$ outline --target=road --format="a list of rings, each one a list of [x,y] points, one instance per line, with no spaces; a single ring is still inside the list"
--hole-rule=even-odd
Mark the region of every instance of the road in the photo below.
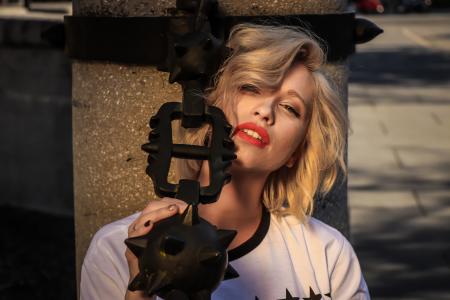
[[[450,299],[450,14],[405,15],[365,16],[384,29],[385,33],[370,43],[358,46],[358,53],[352,57],[350,62],[349,109],[352,131],[349,137],[349,201],[353,243],[362,265],[373,299]]]

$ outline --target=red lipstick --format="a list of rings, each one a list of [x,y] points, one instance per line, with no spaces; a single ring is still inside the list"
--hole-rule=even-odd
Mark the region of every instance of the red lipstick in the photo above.
[[[246,122],[246,123],[239,124],[235,129],[235,133],[234,134],[246,141],[260,148],[263,148],[270,143],[270,141],[269,136],[267,132],[264,128],[259,126],[254,123],[250,122]],[[242,130],[247,129],[248,129],[256,132],[261,138],[261,140],[256,138],[249,135]]]

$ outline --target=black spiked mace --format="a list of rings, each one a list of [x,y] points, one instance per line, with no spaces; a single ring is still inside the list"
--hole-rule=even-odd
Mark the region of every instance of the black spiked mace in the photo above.
[[[168,102],[162,106],[156,115],[150,119],[151,132],[149,136],[149,143],[142,145],[143,150],[149,153],[147,173],[152,179],[156,194],[161,197],[165,196],[178,198],[189,204],[182,215],[178,214],[155,223],[151,231],[146,235],[127,239],[125,242],[129,249],[139,258],[139,273],[128,286],[131,291],[142,290],[150,296],[155,294],[166,299],[209,300],[213,290],[224,280],[238,277],[237,273],[228,263],[227,248],[237,233],[233,230],[218,229],[198,215],[198,205],[214,202],[220,193],[223,184],[229,182],[231,177],[225,170],[236,157],[234,153],[234,143],[230,138],[231,128],[220,108],[203,105],[203,115],[191,119],[195,123],[199,120],[210,124],[212,131],[210,146],[201,146],[178,144],[173,144],[171,122],[174,119],[188,118],[184,115],[180,103]],[[178,184],[172,184],[167,181],[171,157],[209,160],[210,182],[208,186],[200,187],[200,182],[193,180],[180,180]]]
[[[210,295],[223,279],[230,279],[238,276],[235,270],[228,264],[227,249],[237,232],[232,230],[220,230],[195,214],[196,206],[189,205],[181,215],[177,214],[169,218],[156,223],[151,231],[146,235],[127,239],[125,243],[138,258],[140,272],[129,285],[130,291],[143,290],[149,295],[157,295],[167,299],[176,292],[183,295],[189,299],[205,299],[205,295]]]
[[[139,258],[139,273],[131,282],[128,287],[130,291],[143,290],[148,295],[157,295],[167,300],[210,300],[212,292],[222,280],[235,278],[239,275],[228,263],[227,249],[235,236],[237,231],[218,229],[198,215],[198,205],[211,203],[216,201],[224,184],[228,183],[232,176],[225,171],[235,157],[234,144],[230,136],[232,128],[219,108],[206,105],[201,95],[228,52],[222,41],[214,37],[209,30],[206,13],[214,7],[215,0],[177,0],[177,7],[187,11],[196,10],[195,24],[177,20],[171,22],[170,29],[167,61],[158,69],[170,72],[169,83],[179,82],[183,89],[183,103],[168,102],[161,106],[157,114],[150,119],[149,142],[141,147],[149,154],[146,172],[151,177],[156,194],[161,197],[174,197],[185,201],[188,205],[184,212],[155,223],[150,232],[144,236],[129,238],[125,242],[129,249]],[[209,186],[200,187],[200,182],[193,180],[180,180],[178,184],[168,183],[167,178],[172,157],[184,159],[209,160]],[[196,145],[174,144],[172,137],[172,122],[178,118],[184,128],[198,128],[207,123],[211,129],[208,145]]]

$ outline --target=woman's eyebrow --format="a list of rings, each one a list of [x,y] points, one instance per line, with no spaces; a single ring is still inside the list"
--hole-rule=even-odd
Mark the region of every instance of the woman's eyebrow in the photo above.
[[[307,107],[307,103],[306,102],[295,90],[288,90],[287,93],[287,95],[297,97],[302,103],[304,107]]]

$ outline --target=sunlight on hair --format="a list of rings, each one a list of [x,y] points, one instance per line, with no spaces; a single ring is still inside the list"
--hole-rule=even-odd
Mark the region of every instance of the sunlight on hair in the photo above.
[[[346,175],[344,152],[348,122],[343,103],[331,82],[324,76],[322,68],[326,61],[326,56],[319,43],[310,32],[287,26],[269,26],[246,24],[241,24],[233,28],[227,46],[232,49],[232,53],[215,76],[213,87],[205,91],[205,98],[208,104],[220,107],[228,116],[232,116],[236,97],[240,87],[250,83],[272,90],[278,88],[291,67],[296,64],[303,64],[313,75],[315,88],[310,121],[305,140],[297,150],[298,159],[292,168],[283,167],[270,175],[263,190],[262,201],[268,210],[277,215],[291,214],[302,220],[313,212],[315,195],[329,193],[340,173]],[[180,137],[185,143],[200,145],[204,143],[209,126],[204,126],[201,130],[179,128]],[[201,164],[197,161],[183,161],[177,163],[177,172],[181,178],[197,178]]]

